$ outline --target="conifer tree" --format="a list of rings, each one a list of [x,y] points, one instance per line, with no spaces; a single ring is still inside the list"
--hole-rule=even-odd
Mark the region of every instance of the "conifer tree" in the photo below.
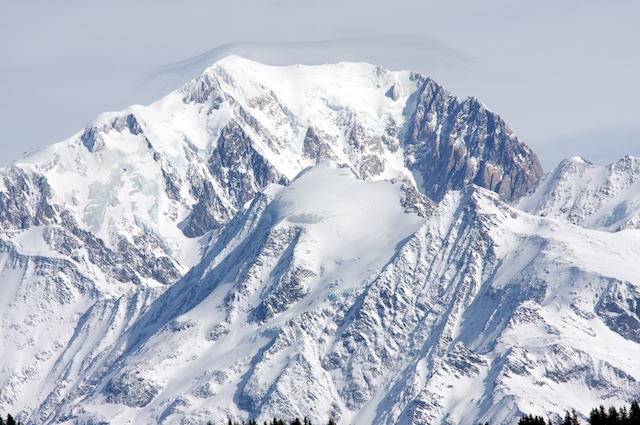
[[[603,405],[600,405],[599,408],[593,408],[590,413],[589,420],[589,425],[606,425],[606,421],[608,416]]]
[[[580,425],[575,408],[574,410],[573,408],[571,413],[567,411],[563,420],[562,425]],[[551,421],[548,422],[551,424]]]
[[[633,401],[630,407],[628,416],[628,420],[630,424],[640,424],[640,406],[638,402],[637,401]]]
[[[628,422],[628,414],[627,410],[625,406],[624,406],[620,409],[619,413],[620,421],[621,424],[627,424]]]
[[[572,421],[572,425],[580,425],[580,422],[579,422],[577,413],[575,409],[572,409],[572,416],[571,414]]]

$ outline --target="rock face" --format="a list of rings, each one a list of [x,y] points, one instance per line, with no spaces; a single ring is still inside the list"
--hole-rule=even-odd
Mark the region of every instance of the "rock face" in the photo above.
[[[542,171],[534,154],[512,134],[504,122],[475,99],[459,100],[425,76],[362,64],[277,68],[229,57],[214,65],[196,80],[148,107],[134,106],[121,113],[103,114],[72,138],[23,159],[0,172],[0,411],[11,411],[27,424],[146,423],[205,423],[209,420],[307,416],[319,424],[334,416],[340,423],[392,424],[512,422],[523,413],[562,415],[568,407],[583,414],[596,404],[619,404],[640,396],[640,324],[639,237],[636,231],[616,231],[635,227],[637,159],[626,158],[604,170],[572,159],[538,181]]]
[[[406,142],[410,168],[422,178],[422,189],[431,199],[440,200],[450,190],[459,190],[471,183],[497,192],[503,200],[514,201],[526,193],[542,174],[542,168],[535,154],[525,145],[519,141],[500,116],[490,112],[478,99],[470,98],[462,101],[452,96],[444,89],[430,79],[426,79],[416,95],[416,106],[409,124]]]

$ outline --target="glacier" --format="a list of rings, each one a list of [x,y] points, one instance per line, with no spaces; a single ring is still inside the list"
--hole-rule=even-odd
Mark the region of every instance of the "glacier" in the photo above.
[[[598,403],[618,405],[640,398],[640,220],[640,158],[626,157],[607,167],[594,166],[581,158],[570,158],[545,175],[534,153],[514,135],[502,118],[475,98],[457,99],[430,78],[411,71],[396,72],[362,62],[316,66],[270,66],[231,56],[217,62],[197,78],[153,104],[102,114],[68,140],[33,152],[0,171],[0,339],[0,408],[28,424],[195,424],[233,420],[304,416],[319,424],[331,417],[344,424],[443,424],[512,423],[526,413],[558,418],[573,407],[583,416]]]

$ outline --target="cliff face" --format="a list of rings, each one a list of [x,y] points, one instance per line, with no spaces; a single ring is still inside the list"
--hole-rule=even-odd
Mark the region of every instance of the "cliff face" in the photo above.
[[[409,123],[406,141],[410,167],[423,181],[422,190],[432,199],[439,200],[450,190],[459,190],[472,183],[496,192],[503,201],[514,201],[524,195],[536,182],[542,174],[542,168],[535,154],[525,145],[519,141],[500,116],[488,110],[481,102],[474,98],[461,100],[452,96],[443,88],[427,78],[416,95],[416,105]]]

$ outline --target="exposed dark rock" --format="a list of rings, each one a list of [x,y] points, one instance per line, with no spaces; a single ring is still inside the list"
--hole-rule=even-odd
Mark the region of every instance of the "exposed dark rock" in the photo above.
[[[627,282],[621,282],[612,280],[608,291],[601,299],[596,308],[596,314],[603,319],[604,323],[612,330],[626,339],[628,339],[640,344],[640,292],[637,287]]]
[[[233,216],[244,204],[252,199],[258,191],[270,183],[286,184],[288,180],[279,172],[253,147],[253,143],[240,124],[232,120],[222,131],[217,141],[216,147],[212,153],[207,165],[209,176],[200,181],[192,182],[192,192],[198,200],[185,224],[183,231],[186,236],[192,237],[199,236],[228,222]]]
[[[9,166],[2,174],[4,189],[0,191],[0,226],[3,230],[12,229],[24,229],[34,226],[39,226],[58,223],[60,207],[56,206],[52,198],[52,191],[46,177],[27,171],[15,166]]]
[[[319,162],[327,159],[334,160],[338,160],[331,146],[335,144],[335,137],[332,137],[324,133],[320,130],[313,126],[310,126],[307,130],[303,144],[303,153],[306,158],[313,159]]]
[[[104,148],[104,140],[100,130],[94,127],[86,128],[80,138],[80,139],[85,147],[91,152],[97,152]]]
[[[121,403],[131,407],[143,407],[150,403],[157,395],[162,387],[159,384],[149,379],[139,372],[126,371],[122,376],[112,379],[107,385],[104,390],[107,402],[115,404]]]
[[[117,117],[107,124],[101,127],[87,127],[80,137],[82,144],[91,152],[98,152],[105,147],[104,138],[103,134],[113,130],[121,132],[126,128],[132,135],[138,135],[143,133],[142,127],[136,117],[132,114],[128,114]]]
[[[430,79],[426,79],[417,96],[417,106],[411,118],[405,143],[408,156],[407,164],[411,170],[422,177],[421,190],[434,201],[439,201],[449,189],[461,189],[470,183],[498,192],[502,200],[511,201],[516,200],[528,191],[542,174],[542,169],[536,155],[525,145],[519,141],[500,116],[490,111],[474,97],[460,101]]]

